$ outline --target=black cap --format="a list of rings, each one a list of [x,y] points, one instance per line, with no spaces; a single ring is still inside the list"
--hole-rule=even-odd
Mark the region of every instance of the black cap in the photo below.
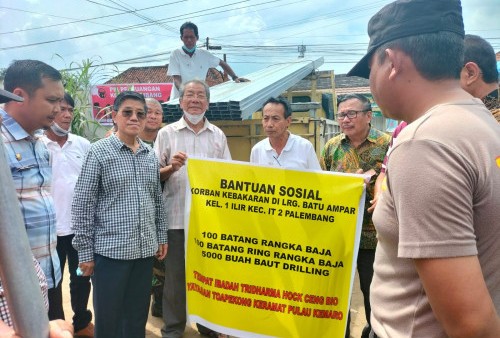
[[[447,31],[455,33],[463,37],[465,33],[463,24],[461,4],[459,0],[399,0],[387,5],[383,8],[371,18],[368,24],[368,33],[370,40],[366,54],[347,74],[347,76],[357,76],[368,78],[370,73],[368,65],[371,56],[376,49],[386,43],[401,38],[417,35],[434,33],[442,31]]]
[[[0,104],[3,103],[5,103],[9,101],[16,101],[21,102],[25,99],[12,93],[8,91],[1,89],[0,90]]]

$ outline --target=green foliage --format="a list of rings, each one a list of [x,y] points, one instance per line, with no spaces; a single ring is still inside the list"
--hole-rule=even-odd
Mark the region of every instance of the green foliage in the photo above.
[[[95,59],[85,59],[81,63],[75,62],[71,62],[68,68],[61,71],[63,82],[65,89],[73,98],[75,102],[74,113],[71,129],[72,133],[85,137],[92,142],[103,137],[107,131],[106,127],[102,126],[92,118],[91,88],[93,84],[99,84],[112,77],[106,67]],[[118,74],[118,70],[114,67],[113,73]]]

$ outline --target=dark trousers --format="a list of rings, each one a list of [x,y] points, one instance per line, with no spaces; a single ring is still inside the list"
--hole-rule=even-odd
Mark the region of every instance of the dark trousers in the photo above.
[[[95,338],[136,338],[145,337],[145,328],[147,320],[150,301],[151,284],[153,264],[153,257],[130,260],[117,260],[95,254],[94,259],[95,266],[92,278],[93,289],[93,299],[95,319]]]
[[[161,330],[163,338],[181,338],[185,330],[186,322],[186,285],[185,272],[184,229],[178,230],[168,230],[168,248],[167,255],[165,259],[165,280],[163,292],[163,313],[164,325]],[[213,331],[197,323],[198,331],[204,335],[210,335]]]
[[[360,288],[363,294],[365,311],[365,316],[369,327],[371,327],[370,320],[371,313],[370,298],[370,287],[373,276],[374,271],[373,266],[375,255],[375,249],[360,249],[358,252],[357,264],[357,268],[360,282]],[[349,312],[347,321],[348,320],[345,337],[350,337],[350,310]],[[367,330],[367,334],[371,331]]]
[[[64,315],[62,297],[62,280],[60,281],[57,287],[48,289],[47,296],[48,296],[49,308],[48,314],[49,320],[61,319],[65,319]]]
[[[165,280],[163,292],[163,313],[164,325],[162,328],[162,337],[167,338],[178,338],[183,336],[186,324],[186,293],[185,272],[184,229],[179,230],[168,230],[168,248],[167,255],[165,259]]]
[[[60,261],[61,271],[63,272],[67,259],[70,276],[70,290],[71,304],[74,315],[73,316],[73,321],[74,331],[76,332],[86,327],[92,321],[92,313],[87,307],[91,288],[90,277],[77,276],[76,271],[78,267],[78,254],[72,245],[73,234],[70,235],[57,237],[57,250]]]

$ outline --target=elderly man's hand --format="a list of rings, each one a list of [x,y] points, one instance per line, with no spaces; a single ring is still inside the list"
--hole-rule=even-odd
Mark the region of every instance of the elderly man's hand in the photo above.
[[[376,175],[376,171],[373,169],[369,169],[368,171],[364,172],[363,169],[359,169],[354,173],[365,175],[365,179],[364,180],[367,185],[371,184],[370,183],[371,177],[374,175]]]
[[[168,248],[168,244],[161,244],[158,246],[158,250],[156,254],[154,255],[156,256],[158,260],[163,260],[166,256]]]
[[[173,172],[177,171],[184,165],[187,158],[187,154],[183,152],[178,152],[174,154],[170,162],[170,164],[172,167]]]

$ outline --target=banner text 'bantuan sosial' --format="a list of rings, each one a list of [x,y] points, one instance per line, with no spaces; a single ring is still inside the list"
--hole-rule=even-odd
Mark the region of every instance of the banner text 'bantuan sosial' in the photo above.
[[[222,332],[241,337],[257,336],[298,337],[316,336],[343,337],[353,276],[353,259],[357,251],[360,231],[364,200],[363,179],[358,176],[335,175],[330,173],[307,172],[255,166],[239,163],[189,159],[188,164],[190,208],[186,258],[186,274],[188,309],[191,319]]]

